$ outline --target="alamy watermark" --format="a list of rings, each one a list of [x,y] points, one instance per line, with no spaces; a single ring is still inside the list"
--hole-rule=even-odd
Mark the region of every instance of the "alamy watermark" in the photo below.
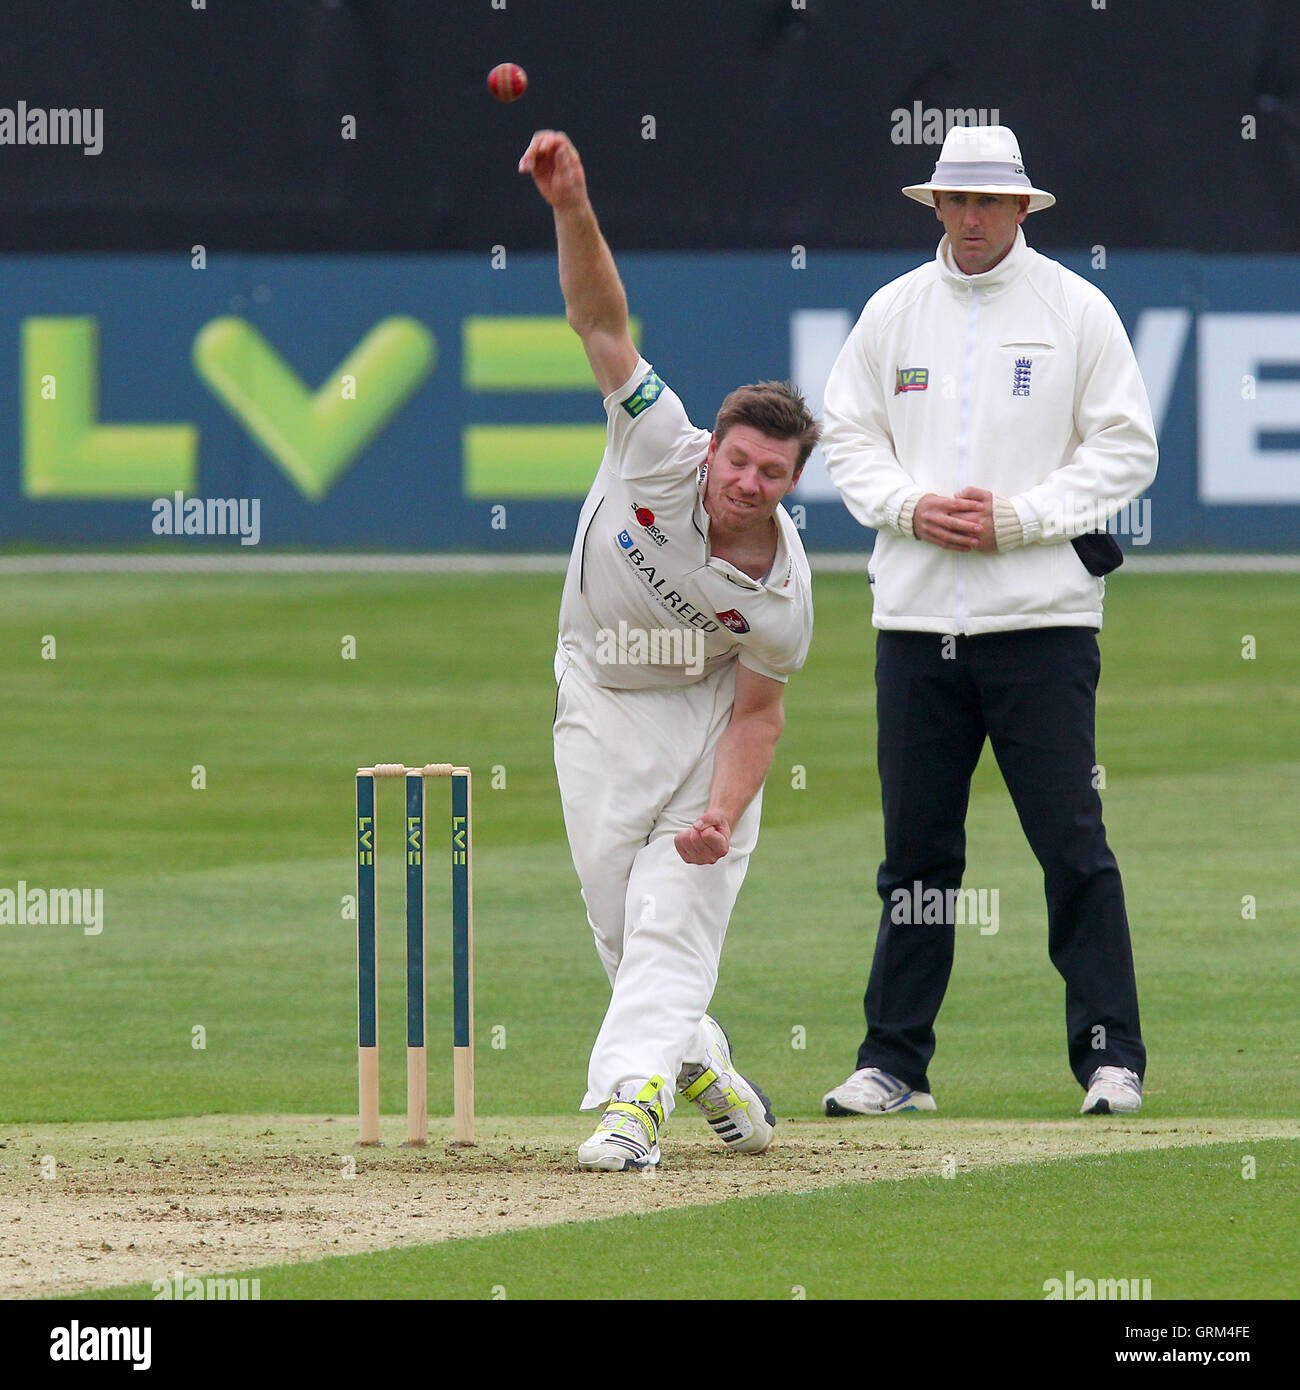
[[[20,100],[15,107],[0,107],[0,145],[56,145],[81,146],[84,155],[97,157],[103,150],[103,108],[52,108],[32,107]]]
[[[896,888],[890,894],[890,923],[897,925],[979,925],[981,935],[997,934],[999,927],[999,889],[941,889],[937,887],[926,888],[918,879],[908,888]]]
[[[1151,539],[1151,499],[1145,498],[1128,500],[1118,504],[1114,500],[1067,493],[1063,498],[1045,503],[1040,509],[1040,518],[1043,534],[1076,536],[1099,530],[1128,538],[1134,547],[1148,546]]]
[[[177,1270],[170,1278],[165,1277],[154,1280],[151,1285],[154,1301],[241,1301],[260,1300],[260,1278],[203,1278],[184,1274]]]
[[[599,665],[661,666],[679,668],[692,675],[702,674],[705,660],[705,635],[698,630],[678,628],[643,628],[630,626],[626,621],[620,619],[616,629],[602,628],[596,632],[595,658]]]
[[[1043,1282],[1044,1301],[1072,1300],[1076,1301],[1139,1300],[1151,1300],[1151,1278],[1076,1278],[1074,1270],[1067,1270],[1064,1280],[1057,1278],[1049,1278]]]
[[[85,1325],[74,1319],[67,1325],[54,1326],[50,1333],[50,1361],[130,1362],[135,1370],[149,1370],[151,1363],[151,1327]]]
[[[216,498],[186,497],[182,491],[178,491],[170,498],[156,498],[150,506],[153,513],[152,530],[156,535],[240,535],[240,545],[255,545],[260,542],[260,498]]]
[[[82,927],[84,935],[98,935],[103,929],[103,889],[55,888],[51,889],[29,888],[25,880],[19,880],[16,889],[0,888],[0,925],[68,925]]]
[[[890,112],[891,128],[891,142],[897,145],[920,145],[925,144],[942,145],[948,132],[955,126],[1001,125],[999,108],[943,108],[927,107],[917,99],[910,107],[895,108]]]

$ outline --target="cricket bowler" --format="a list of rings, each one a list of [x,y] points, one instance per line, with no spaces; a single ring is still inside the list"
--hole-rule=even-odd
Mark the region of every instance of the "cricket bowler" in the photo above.
[[[629,334],[626,294],[590,203],[578,152],[563,132],[536,132],[519,164],[553,209],[566,318],[582,340],[608,416],[607,448],[581,512],[563,590],[556,661],[555,760],[568,837],[597,951],[611,984],[611,999],[591,1054],[582,1109],[604,1111],[594,1133],[576,1151],[580,1169],[647,1170],[659,1163],[661,1131],[678,1095],[696,1104],[731,1153],[760,1154],[773,1139],[774,1119],[765,1095],[735,1070],[726,1033],[708,1014],[727,926],[758,837],[762,789],[782,727],[784,683],[804,663],[812,632],[811,576],[797,530],[782,505],[818,438],[818,427],[794,386],[772,382],[740,387],[725,399],[711,432],[692,425],[678,396],[640,355]]]

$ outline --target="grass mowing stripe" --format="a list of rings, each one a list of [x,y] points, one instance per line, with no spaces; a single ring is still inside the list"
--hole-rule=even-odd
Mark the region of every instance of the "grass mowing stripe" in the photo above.
[[[483,773],[475,807],[480,1101],[485,1113],[557,1114],[573,1107],[607,996],[564,841],[550,743],[557,576],[187,575],[12,576],[0,620],[0,691],[10,737],[0,747],[0,888],[78,886],[104,889],[105,931],[0,924],[0,950],[10,1007],[0,1011],[0,1052],[8,1061],[0,1121],[349,1110],[355,1106],[355,924],[343,911],[352,891],[352,768],[377,756],[440,756],[449,747]],[[1300,1029],[1294,1007],[1296,780],[1300,773],[1300,650],[1292,640],[1300,578],[1270,575],[1158,576],[1129,585],[1121,574],[1108,597],[1097,755],[1106,768],[1106,823],[1124,872],[1151,1067],[1146,1078],[1152,1112],[1233,1115],[1295,1113],[1300,1101]],[[869,598],[863,574],[817,576],[817,633],[807,668],[790,684],[786,727],[765,794],[763,838],[730,929],[716,1003],[723,1020],[741,1020],[736,1045],[786,1115],[816,1113],[818,1097],[851,1069],[863,1026],[861,1002],[879,908],[873,885],[882,832],[875,767]],[[967,884],[1000,891],[998,933],[963,931],[931,1076],[944,1114],[1045,1118],[1061,1114],[1076,1088],[1066,1068],[1060,980],[1048,961],[1041,875],[987,750],[972,787]],[[400,1020],[400,943],[385,918],[380,1014]],[[430,896],[431,992],[445,988],[445,881]],[[381,823],[381,912],[400,902],[399,868]],[[400,1068],[385,1071],[385,1110],[404,1105]],[[441,1037],[446,1012],[431,993],[431,1029]],[[57,659],[41,658],[43,635],[57,635]],[[1257,638],[1257,658],[1242,660],[1242,634]]]
[[[304,1263],[239,1271],[238,1278],[258,1278],[263,1299],[912,1299],[1042,1300],[1049,1280],[1103,1280],[1149,1281],[1152,1299],[1283,1299],[1300,1292],[1293,1256],[1300,1145],[1288,1140],[1257,1140],[1106,1156],[1090,1156],[832,1188],[813,1193],[749,1198],[720,1205],[556,1226]],[[95,1298],[152,1298],[152,1287],[143,1285],[86,1295]],[[592,1182],[627,1182],[630,1204],[643,1177],[592,1175]],[[1254,1178],[1243,1177],[1246,1156],[1254,1159]]]

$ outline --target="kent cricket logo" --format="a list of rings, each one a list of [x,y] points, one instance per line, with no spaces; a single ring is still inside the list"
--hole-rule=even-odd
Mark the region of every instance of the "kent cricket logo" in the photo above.
[[[638,523],[654,541],[657,546],[661,547],[668,543],[668,537],[655,525],[655,515],[653,511],[634,502],[631,506],[632,511]]]
[[[750,626],[739,610],[733,610],[716,613],[718,620],[729,630],[738,635],[750,632]]]
[[[1012,396],[1030,397],[1032,358],[1017,358],[1014,369],[1013,374]]]
[[[928,369],[922,368],[904,368],[898,367],[896,371],[895,394],[913,391],[922,391],[928,389]]]
[[[655,401],[664,389],[664,382],[652,371],[643,380],[633,393],[620,404],[633,419],[638,416]]]

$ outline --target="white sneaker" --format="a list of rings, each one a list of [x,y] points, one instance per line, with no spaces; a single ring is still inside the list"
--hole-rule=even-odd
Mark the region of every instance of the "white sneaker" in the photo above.
[[[1142,1101],[1142,1087],[1140,1078],[1130,1069],[1107,1065],[1096,1068],[1091,1074],[1080,1114],[1134,1113],[1140,1109]]]
[[[886,1114],[903,1111],[935,1111],[937,1107],[932,1094],[912,1090],[900,1080],[878,1068],[870,1067],[856,1070],[846,1081],[823,1097],[823,1110],[826,1115],[833,1116]]]
[[[705,1015],[703,1023],[711,1038],[705,1063],[682,1068],[677,1079],[678,1095],[698,1106],[707,1122],[732,1153],[757,1154],[766,1149],[774,1136],[775,1120],[768,1098],[758,1087],[734,1070],[727,1033],[711,1016]]]
[[[663,1077],[655,1076],[638,1089],[635,1083],[626,1083],[610,1100],[595,1133],[576,1150],[579,1168],[591,1170],[618,1171],[655,1168],[661,1157],[657,1141],[659,1132],[664,1123],[664,1110],[657,1096],[664,1083]]]

